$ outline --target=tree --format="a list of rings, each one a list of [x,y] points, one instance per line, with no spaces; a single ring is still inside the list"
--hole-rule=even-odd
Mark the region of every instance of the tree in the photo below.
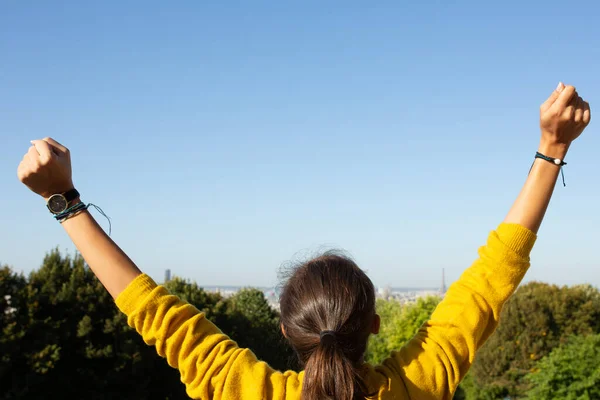
[[[537,363],[533,371],[527,375],[526,380],[532,384],[532,389],[527,393],[527,398],[533,400],[587,400],[600,398],[600,335],[590,335],[586,336],[573,336],[567,344],[557,348]]]
[[[9,366],[0,377],[1,399],[38,399],[60,394],[61,397],[94,399],[113,398],[185,398],[185,392],[174,371],[155,354],[127,324],[125,318],[116,308],[112,299],[85,264],[81,256],[62,256],[56,248],[46,256],[40,269],[31,273],[26,283],[15,299],[18,303],[16,316],[18,323],[12,325],[16,333],[9,334],[3,329],[0,344],[8,343],[12,349]],[[173,379],[163,379],[170,374]]]
[[[378,299],[376,305],[377,311],[381,318],[381,325],[379,334],[372,335],[369,341],[367,352],[367,360],[374,364],[380,363],[389,356],[391,351],[400,349],[406,343],[415,335],[420,327],[428,320],[441,299],[439,297],[429,296],[427,297],[418,298],[416,302],[407,304],[403,304],[398,301],[393,299],[389,300]]]
[[[469,400],[504,398],[508,396],[512,398],[522,398],[533,384],[524,378],[534,367],[537,361],[549,354],[553,349],[566,342],[571,335],[585,335],[600,332],[600,291],[588,285],[564,287],[533,282],[519,288],[504,307],[497,330],[479,351],[471,371],[474,386],[473,395]]]
[[[178,277],[175,277],[164,285],[167,290],[193,305],[200,311],[204,313],[206,317],[221,328],[221,324],[226,324],[227,300],[218,293],[211,293],[206,291],[195,282]]]
[[[177,369],[170,367],[127,323],[126,317],[117,309],[113,300],[79,255],[63,255],[55,248],[44,259],[42,266],[27,277],[16,274],[7,267],[0,267],[0,389],[0,399],[35,399],[53,397],[97,399],[114,398],[159,399],[188,399]],[[279,314],[270,307],[261,290],[246,289],[229,298],[205,291],[195,283],[176,278],[165,285],[168,290],[194,305],[242,346],[251,348],[259,358],[268,362],[275,368],[286,369],[290,358],[294,359],[291,349],[283,339],[279,329]]]
[[[299,369],[294,353],[281,334],[279,322],[280,320],[279,313],[270,306],[262,291],[254,288],[244,288],[228,298],[223,298],[220,294],[207,292],[193,282],[176,277],[165,285],[170,291],[205,313],[206,317],[241,347],[250,348],[260,360],[267,362],[272,367],[280,370]]]
[[[23,339],[24,333],[21,327],[27,315],[27,311],[22,301],[24,292],[26,285],[26,278],[22,275],[18,275],[11,270],[7,265],[0,268],[0,387],[4,387],[10,372],[17,361],[20,353],[19,345]]]
[[[272,367],[279,370],[298,370],[299,368],[296,356],[281,332],[279,314],[268,303],[262,291],[257,289],[247,288],[239,291],[228,299],[228,309],[227,313],[229,321],[225,324],[223,330],[242,347],[251,348],[258,358],[266,362]]]

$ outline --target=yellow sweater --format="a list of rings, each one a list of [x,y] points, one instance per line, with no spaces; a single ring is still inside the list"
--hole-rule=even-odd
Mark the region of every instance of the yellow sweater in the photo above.
[[[394,352],[380,365],[364,365],[364,380],[380,399],[451,399],[456,388],[467,372],[479,348],[493,332],[498,323],[502,306],[515,290],[529,267],[529,255],[536,239],[535,234],[523,227],[513,224],[501,224],[496,231],[491,232],[486,245],[479,249],[479,257],[449,289],[429,320],[423,325],[414,338],[402,348]],[[127,315],[129,324],[139,332],[147,344],[155,346],[159,355],[166,358],[169,364],[180,371],[182,380],[190,397],[197,399],[301,399],[303,372],[278,372],[257,359],[250,349],[240,348],[193,306],[170,294],[146,275],[140,275],[116,300],[117,306]]]

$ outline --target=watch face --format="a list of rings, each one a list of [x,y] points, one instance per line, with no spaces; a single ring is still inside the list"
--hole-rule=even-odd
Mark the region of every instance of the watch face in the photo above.
[[[51,196],[48,201],[48,207],[52,213],[57,214],[62,212],[66,210],[68,205],[68,203],[66,199],[63,195],[59,194],[54,194],[56,195]]]

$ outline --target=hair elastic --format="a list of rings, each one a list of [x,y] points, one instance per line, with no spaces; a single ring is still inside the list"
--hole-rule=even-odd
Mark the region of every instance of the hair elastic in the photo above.
[[[336,332],[332,330],[324,330],[320,332],[320,340],[322,341],[325,336],[330,336],[335,339],[336,337]]]

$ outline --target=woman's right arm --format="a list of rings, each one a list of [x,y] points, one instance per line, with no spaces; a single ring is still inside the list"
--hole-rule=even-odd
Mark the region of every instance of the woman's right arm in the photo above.
[[[495,231],[490,234],[486,245],[480,248],[479,257],[471,267],[465,271],[457,282],[451,286],[429,320],[421,328],[413,339],[399,351],[394,353],[378,368],[383,374],[401,378],[400,390],[404,390],[409,398],[428,399],[451,399],[460,381],[464,378],[474,359],[476,352],[493,332],[497,326],[503,305],[514,292],[524,276],[530,264],[529,255],[550,200],[561,167],[545,160],[537,158],[521,191],[505,219]],[[549,157],[563,160],[572,141],[580,135],[590,120],[589,105],[581,100],[573,87],[560,85],[542,106],[540,122],[542,135],[539,152]]]

